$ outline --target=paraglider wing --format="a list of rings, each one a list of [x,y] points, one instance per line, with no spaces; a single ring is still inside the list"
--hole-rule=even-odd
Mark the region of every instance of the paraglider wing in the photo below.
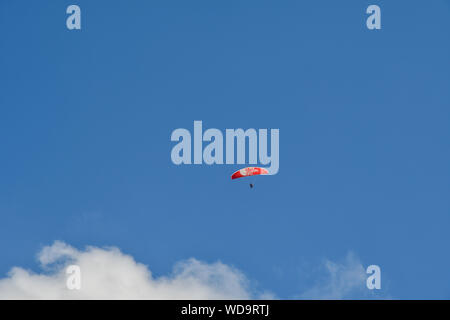
[[[235,179],[249,176],[258,175],[265,175],[269,173],[267,169],[258,167],[247,167],[237,171],[232,174],[231,179]]]

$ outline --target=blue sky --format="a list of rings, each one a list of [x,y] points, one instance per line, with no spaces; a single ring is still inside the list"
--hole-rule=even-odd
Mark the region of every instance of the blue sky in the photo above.
[[[296,297],[321,279],[319,267],[323,260],[342,261],[351,251],[365,267],[373,263],[381,266],[383,286],[380,295],[406,299],[450,298],[449,252],[450,193],[450,2],[446,0],[418,1],[97,1],[0,1],[0,278],[16,265],[37,271],[36,252],[58,239],[82,249],[85,245],[116,246],[151,268],[155,275],[166,275],[177,261],[192,257],[211,263],[218,260],[242,270],[257,287],[269,290],[282,298]],[[230,174],[241,166],[227,165],[174,166],[170,160],[172,130],[179,128],[193,129],[193,120],[202,120],[204,128],[280,128],[280,170],[278,175],[258,178],[252,191],[245,180],[231,182]],[[75,3],[82,8],[82,30],[66,30],[66,7]],[[365,9],[371,4],[378,4],[382,11],[382,30],[367,30]]]

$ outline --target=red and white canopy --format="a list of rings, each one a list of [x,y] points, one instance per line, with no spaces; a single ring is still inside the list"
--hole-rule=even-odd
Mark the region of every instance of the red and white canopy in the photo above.
[[[237,171],[232,174],[231,179],[235,179],[244,177],[248,176],[259,175],[265,175],[269,173],[267,169],[259,167],[247,167]]]

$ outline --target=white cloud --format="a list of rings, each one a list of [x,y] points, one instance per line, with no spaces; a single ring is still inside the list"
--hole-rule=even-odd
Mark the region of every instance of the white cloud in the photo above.
[[[176,264],[171,274],[155,278],[147,266],[137,262],[130,256],[113,247],[108,248],[88,247],[84,250],[78,250],[58,240],[53,245],[45,247],[37,256],[42,268],[42,273],[36,273],[17,267],[12,268],[7,277],[0,280],[0,300],[5,299],[275,299],[274,295],[269,292],[258,293],[250,289],[249,282],[243,273],[236,269],[220,262],[210,264],[193,259],[180,262]],[[310,289],[305,290],[295,298],[306,299],[352,299],[376,297],[366,287],[367,275],[363,266],[356,256],[350,252],[342,262],[338,263],[326,260],[319,270],[318,279]],[[67,280],[66,267],[73,264],[81,268],[81,290],[69,290],[66,284]]]
[[[360,261],[351,251],[346,257],[343,262],[337,263],[329,260],[325,260],[320,270],[323,274],[313,287],[305,291],[300,297],[303,299],[329,299],[333,300],[344,299],[365,299],[370,297],[370,291],[366,286],[367,275],[365,269]]]
[[[38,274],[16,267],[10,271],[8,277],[0,280],[0,299],[246,299],[255,298],[248,288],[248,280],[241,272],[220,262],[209,264],[192,259],[176,264],[173,273],[167,276],[155,278],[146,266],[136,262],[131,256],[123,254],[118,248],[105,248],[89,247],[85,250],[78,250],[62,242],[56,242],[52,245],[44,248],[37,257],[46,273]],[[77,264],[81,270],[81,290],[69,290],[66,286],[66,267],[70,264]]]

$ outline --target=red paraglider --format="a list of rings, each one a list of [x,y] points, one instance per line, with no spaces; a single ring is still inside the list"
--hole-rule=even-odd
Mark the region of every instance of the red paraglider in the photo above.
[[[264,168],[256,167],[247,167],[237,171],[232,174],[231,179],[235,179],[249,176],[260,175],[265,175],[269,174],[268,170]]]

